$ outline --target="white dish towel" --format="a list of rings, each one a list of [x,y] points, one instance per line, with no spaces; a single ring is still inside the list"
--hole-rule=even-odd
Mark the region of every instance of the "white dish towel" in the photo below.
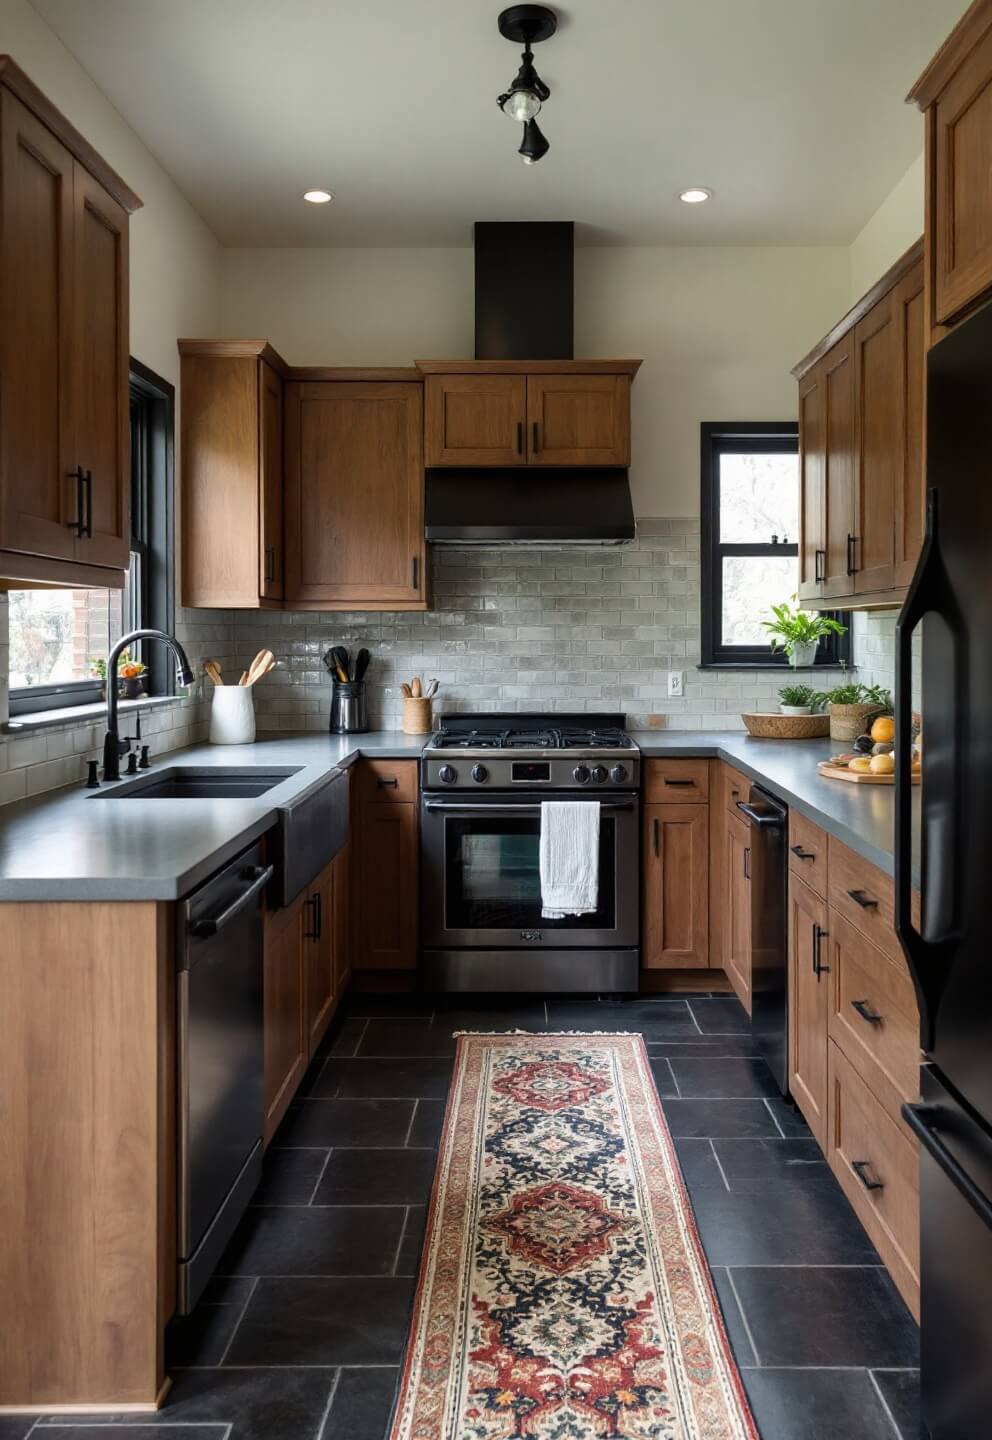
[[[594,913],[598,904],[600,804],[595,801],[570,802],[564,801],[543,801],[541,806],[540,871],[543,917],[551,919]]]

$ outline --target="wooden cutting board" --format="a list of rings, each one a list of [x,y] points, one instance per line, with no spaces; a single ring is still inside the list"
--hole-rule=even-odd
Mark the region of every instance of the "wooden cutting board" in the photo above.
[[[894,774],[877,774],[869,772],[856,772],[845,768],[833,766],[826,762],[819,762],[817,768],[819,773],[827,778],[836,779],[858,784],[894,785]],[[920,784],[920,772],[914,772],[912,779],[912,784]]]

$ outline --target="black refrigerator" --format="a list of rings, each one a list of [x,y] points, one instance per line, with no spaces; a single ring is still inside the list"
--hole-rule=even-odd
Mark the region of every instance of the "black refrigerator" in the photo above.
[[[925,1063],[921,1074],[921,1103],[904,1106],[904,1117],[921,1142],[921,1371],[924,1420],[933,1440],[974,1440],[992,1433],[992,306],[986,306],[930,350],[927,362],[927,515],[923,552],[897,626],[896,685],[896,926],[917,989]],[[914,831],[909,762],[912,710],[912,635],[922,626],[922,774],[918,834]],[[917,882],[923,893],[921,931],[911,921],[911,892]]]

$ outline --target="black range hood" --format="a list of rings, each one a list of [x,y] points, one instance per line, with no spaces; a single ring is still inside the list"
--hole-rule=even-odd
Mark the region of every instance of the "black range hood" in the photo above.
[[[626,469],[609,467],[544,469],[516,467],[483,469],[433,468],[426,471],[425,519],[427,540],[436,544],[472,545],[620,545],[635,539],[635,524]]]

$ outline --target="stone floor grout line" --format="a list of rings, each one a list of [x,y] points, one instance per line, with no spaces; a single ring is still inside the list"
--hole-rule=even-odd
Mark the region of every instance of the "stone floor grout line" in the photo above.
[[[903,1440],[902,1432],[893,1415],[889,1405],[878,1383],[872,1370],[868,1369],[868,1378],[878,1397],[884,1412],[892,1427],[896,1440]]]
[[[709,1143],[718,1169],[726,1189],[729,1194],[732,1190],[716,1149],[714,1139],[710,1138]]]
[[[685,1003],[698,1033],[701,1036],[705,1035],[700,1026],[691,1004],[687,998]]]
[[[778,1132],[780,1138],[784,1139],[787,1138],[778,1119],[773,1110],[767,1097],[764,1097],[764,1104]]]
[[[398,1240],[392,1266],[390,1273],[392,1277],[397,1277],[397,1269],[403,1244],[408,1226],[410,1210],[411,1207],[408,1204],[405,1208],[405,1213]]]
[[[252,1282],[248,1293],[217,1366],[212,1368],[220,1369],[224,1364],[230,1351],[237,1333],[244,1318],[249,1305],[256,1291],[259,1281],[259,1277],[252,1277]]]
[[[402,1148],[409,1148],[409,1142],[420,1101],[420,1097],[414,1097],[414,1103],[404,1141]]]
[[[743,1327],[753,1354],[756,1368],[762,1368],[759,1354],[754,1337],[736,1286],[731,1268],[727,1266],[726,1270],[728,1281],[736,1303]]]
[[[680,1086],[672,1065],[671,1058],[665,1056],[665,1062],[669,1069],[670,1073],[676,1092],[677,1098],[683,1098]]]
[[[334,1147],[329,1147],[322,1164],[309,1201],[309,1206],[313,1206],[316,1195],[324,1176],[331,1157],[333,1154]]]
[[[330,1414],[341,1378],[341,1370],[339,1366],[332,1381],[327,1402],[316,1431],[315,1440],[322,1440],[326,1424]]]

